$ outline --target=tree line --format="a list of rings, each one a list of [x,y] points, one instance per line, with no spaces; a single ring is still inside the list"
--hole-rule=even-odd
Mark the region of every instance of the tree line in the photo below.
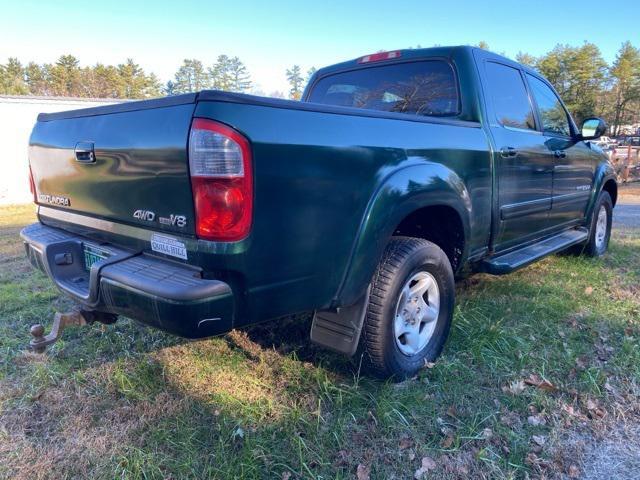
[[[605,118],[610,126],[612,135],[620,135],[622,126],[640,122],[640,50],[627,41],[622,44],[612,64],[607,64],[596,44],[585,42],[582,46],[559,45],[545,55],[537,58],[522,52],[516,56],[516,60],[537,70],[545,76],[558,92],[579,125],[587,117],[595,115]]]
[[[237,56],[219,55],[213,63],[207,66],[199,59],[185,59],[176,72],[173,78],[164,84],[152,73],[145,72],[132,58],[119,65],[98,64],[82,67],[78,59],[71,55],[62,55],[54,64],[30,62],[24,66],[17,58],[9,58],[6,64],[0,64],[0,94],[136,99],[192,92],[210,88],[233,92],[266,94],[256,89],[248,69]],[[620,133],[620,126],[640,121],[640,50],[627,41],[623,43],[612,63],[607,65],[597,45],[586,42],[579,46],[559,45],[544,55],[537,57],[521,52],[517,54],[516,60],[539,71],[554,85],[579,124],[586,116],[597,115],[606,119],[611,126],[613,135]],[[311,68],[305,75],[299,65],[294,65],[283,72],[289,86],[289,92],[269,92],[268,96],[299,99],[306,83],[316,70]],[[479,47],[488,49],[486,42],[480,42]]]
[[[205,89],[214,89],[233,92],[264,94],[264,92],[255,90],[253,82],[247,68],[239,58],[220,54],[214,63],[207,67],[199,59],[184,59],[173,78],[165,84],[161,83],[155,74],[145,72],[143,68],[132,59],[127,59],[124,63],[117,65],[106,65],[99,63],[92,66],[81,67],[78,59],[72,55],[66,54],[59,57],[55,63],[38,64],[33,62],[23,65],[16,57],[10,57],[6,64],[0,64],[0,94],[9,95],[61,96],[70,97],[128,99],[140,99],[194,92]],[[300,65],[295,65],[285,71],[285,76],[289,85],[288,97],[296,100],[300,98],[305,84],[316,69],[312,67],[304,78]],[[274,97],[285,98],[285,92],[275,91],[267,95]]]

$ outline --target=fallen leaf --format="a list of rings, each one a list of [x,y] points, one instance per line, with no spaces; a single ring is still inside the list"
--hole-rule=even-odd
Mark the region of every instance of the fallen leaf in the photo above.
[[[423,457],[421,461],[421,467],[415,471],[414,478],[417,480],[421,479],[425,473],[436,468],[436,463],[432,458],[428,457]]]
[[[425,360],[425,362],[424,366],[428,369],[432,369],[435,365],[435,363],[434,362],[430,362]]]
[[[348,464],[348,458],[349,456],[347,451],[345,450],[341,450],[337,452],[336,459],[334,462],[334,465],[339,466],[344,466]]]
[[[358,480],[369,480],[370,478],[370,467],[366,465],[360,464],[357,467],[356,475],[357,479]]]
[[[447,410],[447,415],[451,417],[456,418],[458,413],[455,406],[453,405],[451,405]]]
[[[441,447],[445,449],[449,449],[452,445],[454,441],[454,437],[452,436],[447,436],[441,443]]]
[[[244,430],[240,427],[238,427],[233,431],[232,435],[232,439],[243,439],[245,434]]]
[[[573,464],[571,465],[570,465],[568,470],[568,474],[570,478],[579,478],[580,476],[580,471],[579,467]]]
[[[500,416],[500,422],[505,425],[509,427],[519,427],[522,422],[520,416],[516,412],[508,411]]]
[[[584,292],[586,295],[590,295],[592,294],[594,290],[593,287],[589,286],[585,288]]]
[[[584,370],[587,366],[588,361],[588,357],[584,354],[583,356],[576,358],[575,363],[576,363],[576,367],[580,369],[580,370]]]
[[[513,395],[518,395],[522,393],[526,387],[525,382],[522,380],[516,380],[518,381],[513,381],[508,384],[510,385],[505,386],[502,388],[503,392],[512,394]]]
[[[532,437],[532,441],[538,445],[542,447],[545,445],[546,441],[546,437],[541,435],[533,435]]]
[[[537,415],[532,415],[527,418],[528,423],[533,426],[545,425],[546,424],[546,420],[541,416]]]
[[[524,383],[528,385],[534,386],[543,390],[548,391],[554,391],[558,389],[549,381],[543,378],[536,374],[532,374],[524,380]]]
[[[405,450],[413,446],[414,443],[413,440],[407,437],[404,437],[400,439],[399,443],[399,447],[401,450]]]

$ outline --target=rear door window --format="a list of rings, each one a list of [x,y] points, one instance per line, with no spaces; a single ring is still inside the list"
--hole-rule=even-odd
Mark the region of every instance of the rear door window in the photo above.
[[[429,116],[450,116],[459,114],[459,101],[455,75],[452,66],[442,60],[429,60],[362,68],[322,77],[312,88],[308,101],[327,105],[352,107],[390,112]]]
[[[497,120],[501,125],[514,128],[535,130],[536,128],[533,111],[526,89],[525,85],[519,70],[506,65],[493,62],[486,62],[487,90],[491,100]]]

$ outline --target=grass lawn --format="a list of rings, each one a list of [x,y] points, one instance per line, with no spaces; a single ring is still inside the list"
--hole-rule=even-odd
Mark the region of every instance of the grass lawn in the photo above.
[[[314,478],[516,478],[539,477],[595,478],[603,463],[617,459],[624,469],[636,466],[640,429],[640,231],[615,230],[609,254],[598,260],[558,255],[504,278],[478,274],[460,283],[452,333],[441,358],[415,378],[400,384],[384,383],[360,376],[356,364],[308,344],[309,319],[301,318],[266,324],[204,341],[185,341],[122,319],[112,326],[95,325],[67,330],[60,341],[42,356],[26,350],[29,325],[42,321],[48,328],[55,310],[66,310],[70,305],[42,274],[33,271],[25,260],[18,234],[21,227],[35,220],[31,205],[0,208],[0,478],[258,478],[281,479]]]

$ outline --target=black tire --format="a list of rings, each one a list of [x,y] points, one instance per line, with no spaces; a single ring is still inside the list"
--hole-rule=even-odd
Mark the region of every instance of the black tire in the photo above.
[[[600,257],[607,251],[611,233],[612,223],[612,214],[613,206],[611,198],[608,192],[602,191],[599,196],[594,207],[589,232],[589,236],[587,242],[580,246],[577,251],[582,254],[591,257]],[[598,235],[597,228],[599,213],[601,209],[605,210],[607,223],[604,237],[602,241],[598,241]]]
[[[373,277],[368,305],[359,346],[359,357],[363,359],[363,365],[370,373],[382,378],[392,378],[399,381],[415,375],[427,362],[433,362],[441,352],[449,333],[454,309],[455,295],[454,276],[450,262],[445,253],[436,245],[423,239],[408,237],[394,237],[387,247]],[[428,342],[420,351],[410,355],[403,353],[397,343],[394,328],[396,308],[400,300],[401,291],[407,282],[421,272],[427,272],[436,282],[439,294],[439,311],[433,332]]]

